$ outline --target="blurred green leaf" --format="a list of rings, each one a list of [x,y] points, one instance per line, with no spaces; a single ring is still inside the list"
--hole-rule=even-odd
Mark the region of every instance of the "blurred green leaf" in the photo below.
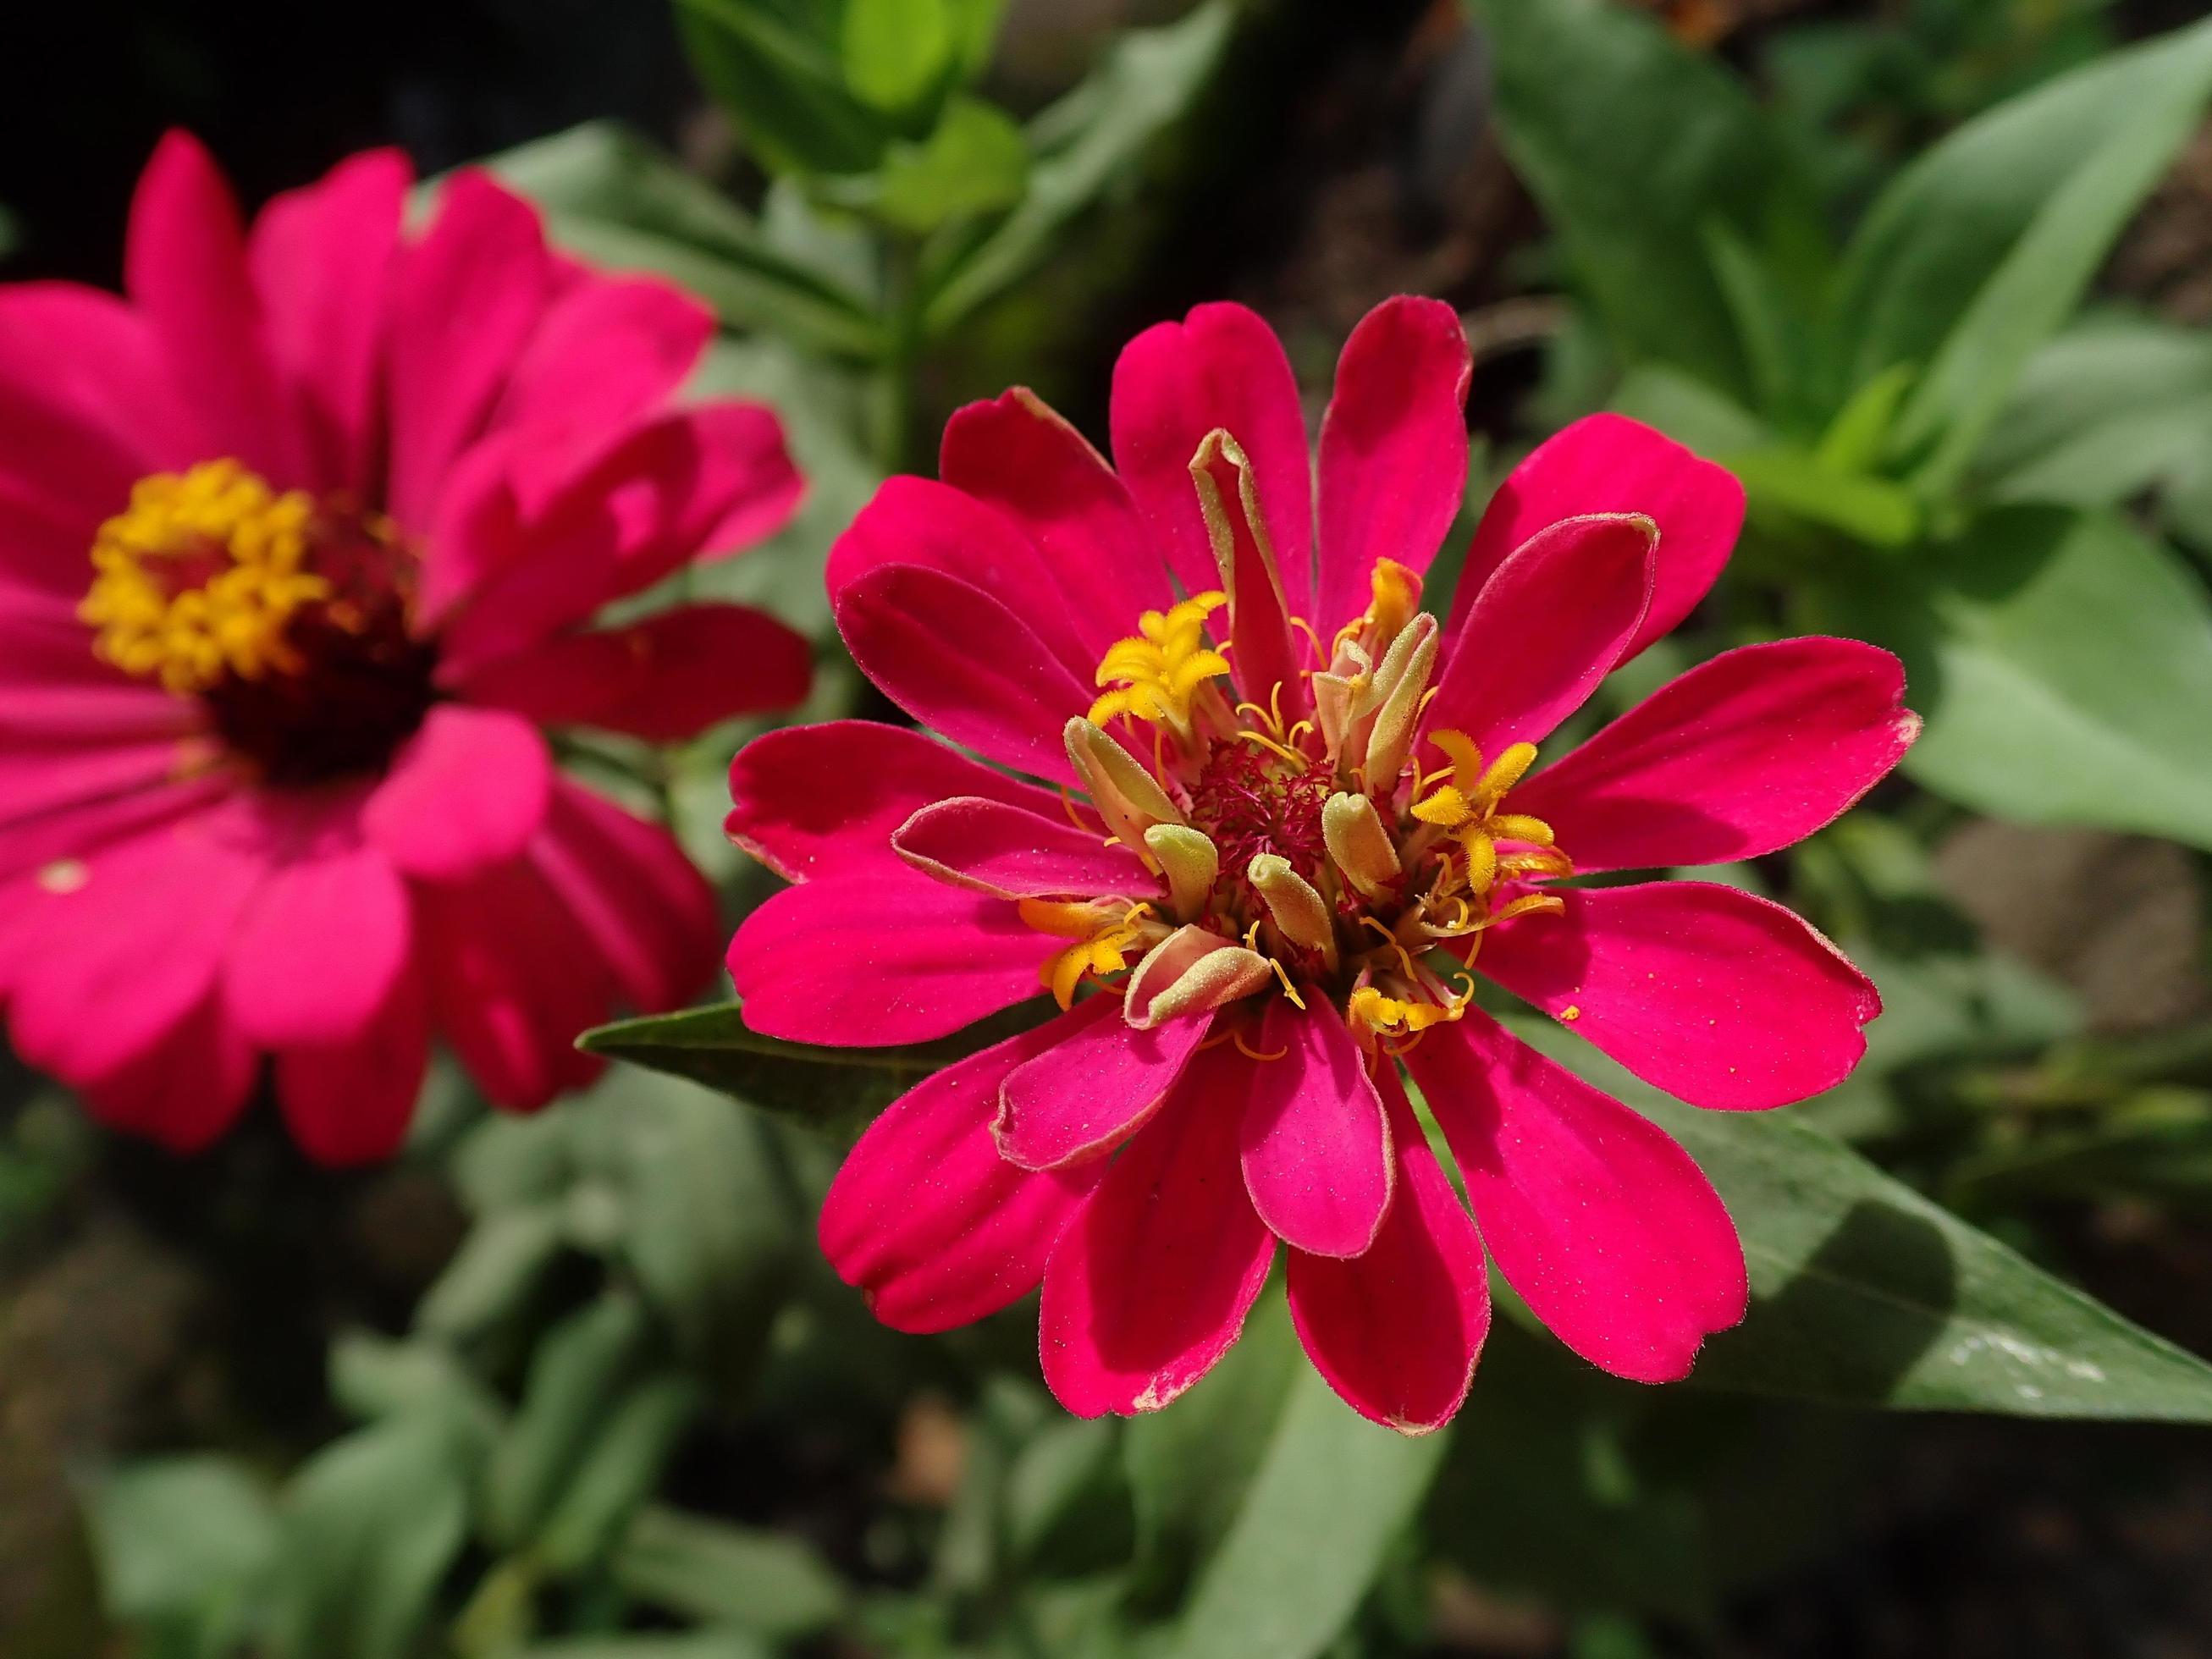
[[[559,1322],[539,1343],[532,1354],[520,1402],[493,1452],[484,1492],[484,1521],[489,1538],[502,1550],[516,1551],[534,1538],[605,1427],[605,1419],[642,1363],[650,1341],[649,1321],[638,1297],[611,1290]]]
[[[613,1556],[611,1567],[616,1581],[628,1595],[702,1623],[738,1626],[765,1639],[781,1642],[811,1636],[836,1621],[848,1595],[841,1579],[811,1547],[787,1533],[746,1528],[663,1507],[649,1507],[637,1513]]]
[[[329,1364],[331,1392],[336,1403],[354,1417],[365,1420],[434,1409],[449,1411],[459,1418],[473,1417],[489,1430],[496,1425],[501,1413],[495,1399],[443,1344],[416,1339],[393,1339],[362,1331],[342,1335],[331,1346]]]
[[[1625,359],[1669,362],[1739,398],[1753,390],[1735,311],[1707,252],[1712,237],[1730,234],[1753,249],[1763,246],[1778,225],[1809,216],[1808,197],[1787,151],[1735,75],[1674,39],[1653,19],[1599,0],[1471,0],[1493,52],[1498,122],[1505,149],[1562,241],[1580,285],[1605,319]]]
[[[2155,318],[2120,313],[2087,318],[2048,343],[2031,359],[2004,412],[1994,425],[1973,462],[1977,486],[1997,500],[2092,507],[2123,505],[2147,489],[2181,487],[2212,479],[2212,331],[2185,327]]]
[[[1237,1343],[1212,1370],[1170,1410],[1136,1417],[1124,1429],[1123,1453],[1134,1503],[1140,1559],[1159,1571],[1205,1559],[1232,1525],[1281,1417],[1293,1380],[1306,1364],[1291,1328],[1285,1298],[1268,1294],[1255,1308]],[[1179,1593],[1179,1583],[1164,1588]]]
[[[741,1631],[709,1630],[688,1632],[613,1636],[580,1636],[536,1643],[519,1650],[516,1659],[773,1659],[774,1649],[757,1637]]]
[[[2074,311],[2123,229],[2197,125],[2212,91],[2212,24],[2175,33],[2125,57],[2137,70],[2088,142],[2076,153],[1936,349],[1899,416],[1892,447],[1897,454],[1922,453],[1914,478],[1931,495],[1954,487],[2036,348],[2054,335]],[[2054,99],[2074,80],[2107,73],[2102,66],[2079,71],[2024,103]],[[1993,160],[1968,147],[1963,150],[1978,173]],[[2001,123],[2013,105],[1986,119]],[[1969,183],[1962,179],[1950,186],[1963,194]],[[1923,167],[1933,171],[1940,148]],[[2054,142],[2046,130],[2037,142]]]
[[[1630,369],[1616,387],[1608,406],[1615,411],[1650,424],[1708,458],[1765,448],[1776,442],[1772,431],[1759,417],[1728,396],[1684,371],[1650,362]]]
[[[1692,1153],[1723,1198],[1743,1239],[1754,1300],[1744,1325],[1711,1340],[1693,1376],[1704,1385],[1837,1404],[2044,1417],[2212,1422],[2212,1366],[2134,1325],[1881,1171],[1847,1148],[1792,1121],[1788,1109],[1767,1114],[1700,1112],[1659,1093],[1550,1022],[1524,1017],[1512,1022],[1517,1033],[1658,1122]]]
[[[1993,109],[1950,134],[1905,168],[1872,205],[1852,238],[1838,278],[1837,319],[1846,348],[1844,366],[1849,385],[1861,385],[1899,363],[1931,364],[1971,312],[1986,308],[1985,289],[2072,179],[2104,174],[2121,134],[2134,135],[2142,110],[2166,107],[2198,73],[2212,29],[2200,26],[2101,59]],[[1929,407],[1958,408],[1973,389],[1948,381]],[[1968,362],[1962,356],[1946,375],[1963,374]],[[1998,327],[2004,320],[1991,314],[1978,327]],[[2048,295],[2031,295],[2031,303],[2047,306]],[[2067,212],[2094,215],[2093,204]]]
[[[1358,1610],[1389,1549],[1419,1505],[1443,1455],[1446,1436],[1402,1437],[1358,1417],[1310,1369],[1300,1368],[1258,1473],[1228,1534],[1197,1582],[1170,1651],[1178,1659],[1316,1659]]]
[[[676,0],[676,20],[694,69],[762,161],[773,170],[835,174],[864,172],[876,165],[890,130],[883,119],[849,92],[844,54],[844,17],[852,0]]]
[[[445,1269],[418,1304],[416,1327],[425,1332],[466,1340],[517,1311],[559,1255],[564,1244],[562,1212],[556,1204],[544,1204],[494,1211],[479,1218]]]
[[[1893,645],[1906,659],[1911,702],[1928,722],[1905,768],[1929,788],[1978,810],[2021,822],[2090,825],[2153,834],[2212,848],[2212,613],[2200,585],[2174,556],[2113,515],[2021,507],[1987,514],[1958,542],[1929,549],[1914,568],[1869,575],[1832,599],[1843,630]]]
[[[1848,473],[1866,473],[1874,470],[1883,457],[1899,409],[1917,375],[1911,365],[1896,365],[1865,382],[1855,391],[1832,420],[1819,445],[1816,457],[1826,467]]]
[[[667,1462],[678,1440],[696,1417],[702,1399],[699,1382],[691,1376],[670,1371],[641,1379],[617,1401],[597,1425],[582,1457],[538,1534],[535,1553],[556,1572],[570,1572],[603,1558],[665,1474]]]
[[[769,1127],[720,1098],[684,1082],[618,1072],[568,1109],[580,1164],[608,1191],[618,1212],[612,1243],[655,1311],[665,1320],[689,1358],[721,1380],[734,1381],[756,1357],[788,1284],[799,1218],[782,1187]]]
[[[1003,1498],[1005,1546],[1010,1563],[1033,1580],[1062,1580],[1121,1567],[1128,1559],[1133,1524],[1119,1450],[1120,1425],[1112,1420],[1062,1419],[1048,1421],[1021,1447],[1008,1470]]]
[[[1026,192],[1012,211],[994,226],[931,252],[923,271],[925,332],[942,334],[1028,272],[1047,253],[1065,225],[1130,170],[1151,141],[1190,106],[1207,82],[1229,38],[1233,13],[1224,0],[1207,0],[1187,17],[1159,28],[1129,31],[1117,38],[1097,68],[1084,82],[1030,123],[1027,143],[1034,157]]]
[[[949,101],[939,125],[922,144],[894,144],[881,169],[874,207],[884,221],[916,233],[929,232],[951,221],[1006,207],[1022,199],[1030,167],[1029,149],[1021,129],[1003,111],[981,100],[963,96]]]
[[[590,1052],[706,1084],[764,1110],[793,1115],[819,1127],[847,1130],[871,1118],[921,1078],[985,1047],[1036,1025],[1050,1012],[1050,1006],[1032,1000],[949,1037],[924,1043],[869,1048],[830,1048],[791,1043],[762,1036],[745,1027],[737,1002],[598,1027],[578,1038],[578,1046]]]
[[[479,1425],[450,1412],[426,1409],[386,1419],[333,1443],[306,1463],[288,1488],[282,1508],[283,1541],[271,1595],[269,1651],[281,1659],[397,1659],[416,1644],[438,1586],[468,1539],[471,1487],[483,1450]]]
[[[844,0],[840,45],[845,84],[864,101],[894,115],[919,103],[942,81],[955,52],[954,22],[946,0]]]
[[[1743,482],[1753,514],[1780,516],[1829,529],[1873,546],[1895,549],[1911,541],[1920,529],[1921,508],[1913,496],[1899,486],[1876,477],[1837,470],[1802,449],[1778,447],[1725,454],[1721,461]]]
[[[188,1455],[149,1461],[125,1467],[89,1484],[85,1495],[86,1521],[98,1565],[101,1605],[112,1620],[156,1629],[175,1645],[160,1650],[210,1656],[226,1652],[243,1633],[252,1601],[277,1553],[278,1526],[274,1505],[263,1486],[238,1464],[216,1455]]]
[[[867,303],[829,274],[800,264],[769,240],[742,210],[638,136],[611,123],[593,123],[502,153],[489,164],[507,182],[539,204],[551,240],[602,266],[661,274],[713,305],[726,325],[788,336],[823,351],[866,358],[877,351],[881,337]]]

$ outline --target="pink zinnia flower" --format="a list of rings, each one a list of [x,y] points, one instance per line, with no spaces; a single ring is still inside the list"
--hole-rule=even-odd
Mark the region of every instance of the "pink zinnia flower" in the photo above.
[[[1652,1123],[1518,1042],[1472,1005],[1470,967],[1547,1012],[1654,1085],[1707,1108],[1765,1109],[1834,1085],[1860,1058],[1875,988],[1789,910],[1729,886],[1687,881],[1565,888],[1566,876],[1757,858],[1829,823],[1895,764],[1916,732],[1895,658],[1844,639],[1797,639],[1732,650],[1693,670],[1540,772],[1535,750],[1614,667],[1680,622],[1712,584],[1740,528],[1743,496],[1732,477],[1641,425],[1603,416],[1570,427],[1515,471],[1481,520],[1449,623],[1419,611],[1421,579],[1462,497],[1468,349],[1447,306],[1400,298],[1371,313],[1346,344],[1314,471],[1291,369],[1275,337],[1249,310],[1207,305],[1131,343],[1113,379],[1112,467],[1026,392],[963,410],[945,431],[939,482],[890,480],[835,550],[829,574],[839,625],[859,664],[896,703],[981,761],[913,731],[849,721],[771,733],[736,760],[732,836],[795,884],[747,920],[729,953],[748,1021],[765,1034],[817,1044],[893,1044],[939,1036],[1049,988],[1064,1012],[922,1081],[867,1130],[832,1185],[820,1224],[827,1255],[890,1326],[921,1333],[965,1324],[1042,1285],[1042,1365],[1057,1398],[1080,1415],[1156,1409],[1192,1384],[1232,1344],[1283,1243],[1293,1320],[1313,1363],[1358,1411],[1405,1431],[1441,1425],[1462,1401],[1490,1319],[1483,1252],[1567,1346],[1621,1376],[1671,1380],[1746,1309],[1745,1262],[1729,1214],[1689,1157]],[[1431,1152],[1398,1076],[1410,1069],[1459,1163],[1473,1218]]]
[[[528,1109],[589,1074],[571,1039],[620,1004],[654,1010],[681,1002],[712,969],[712,897],[668,832],[561,775],[540,727],[573,723],[659,740],[802,696],[809,671],[805,641],[756,611],[702,603],[600,629],[595,614],[702,555],[748,544],[785,521],[800,489],[773,415],[747,404],[670,404],[713,331],[708,310],[662,283],[594,276],[547,249],[535,210],[479,173],[455,176],[419,235],[402,229],[411,173],[397,153],[365,154],[267,207],[247,234],[211,161],[191,138],[172,134],[153,155],[131,210],[125,299],[64,283],[0,289],[0,991],[21,1054],[70,1083],[106,1121],[188,1150],[221,1133],[266,1070],[299,1143],[331,1163],[385,1155],[406,1129],[434,1032],[449,1042],[493,1101]]]

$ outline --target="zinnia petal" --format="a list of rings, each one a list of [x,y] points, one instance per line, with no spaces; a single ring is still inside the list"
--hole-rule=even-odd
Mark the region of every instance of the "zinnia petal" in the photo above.
[[[1460,1023],[1431,1030],[1407,1061],[1451,1147],[1492,1260],[1533,1312],[1572,1350],[1612,1374],[1644,1382],[1667,1382],[1686,1376],[1705,1336],[1737,1324],[1747,1307],[1747,1281],[1741,1244],[1726,1209],[1687,1153],[1654,1124],[1527,1047],[1481,1015],[1472,1012]]]
[[[1674,680],[1518,789],[1514,809],[1548,823],[1582,872],[1719,863],[1755,858],[1794,844],[1840,816],[1897,764],[1918,733],[1919,718],[1903,708],[1904,669],[1891,653],[1847,639],[1806,638],[1745,646],[1715,657]]]
[[[1006,1077],[994,1133],[1003,1157],[1020,1167],[1038,1170],[1098,1158],[1124,1141],[1158,1110],[1206,1034],[1209,1021],[1194,1016],[1140,1031],[1115,1020],[1097,1020],[1022,1065]],[[1232,1074],[1243,1088],[1243,1073]]]
[[[1276,1234],[1297,1250],[1334,1258],[1360,1255],[1374,1243],[1391,1203],[1395,1160],[1382,1102],[1358,1046],[1332,1003],[1301,1010],[1285,997],[1270,1000],[1258,1040],[1262,1052],[1280,1056],[1256,1065],[1240,1129],[1241,1165],[1253,1206]]]
[[[278,1102],[295,1139],[311,1158],[327,1166],[347,1166],[381,1161],[399,1149],[412,1120],[428,1059],[429,1028],[427,994],[419,975],[410,969],[396,977],[367,1023],[347,1041],[287,1049],[276,1056],[276,1085]]]
[[[1475,962],[1479,969],[1561,1022],[1646,1081],[1695,1105],[1720,1109],[1764,1109],[1801,1100],[1843,1081],[1865,1052],[1863,1028],[1881,1009],[1876,988],[1826,939],[1789,909],[1735,888],[1704,882],[1670,881],[1564,892],[1565,914],[1527,915],[1491,930]]]
[[[823,1253],[842,1279],[863,1291],[875,1316],[895,1329],[920,1334],[955,1328],[995,1312],[1036,1288],[1067,1222],[1107,1170],[1103,1160],[1044,1173],[1027,1172],[1001,1158],[990,1130],[1007,1073],[1084,1029],[1119,1018],[1110,999],[1093,1000],[1042,1026],[981,1051],[921,1081],[873,1121],[845,1159],[823,1201],[817,1228]]]
[[[405,873],[428,879],[453,879],[512,858],[521,850],[544,819],[553,775],[550,755],[544,738],[530,723],[504,711],[449,703],[436,707],[394,761],[391,773],[369,797],[361,819],[367,836]]]
[[[979,797],[960,797],[932,804],[917,812],[892,836],[893,847],[909,866],[943,882],[1000,898],[1122,896],[1158,892],[1159,882],[1127,848],[1103,844],[1099,832],[1062,819],[1056,822],[1006,802]]]
[[[1276,1242],[1246,1197],[1237,1168],[1237,1114],[1218,1107],[1243,1096],[1252,1061],[1225,1045],[1200,1055],[1161,1112],[1131,1140],[1060,1239],[1046,1269],[1040,1315],[1040,1352],[1046,1382],[1064,1407],[1080,1417],[1148,1412],[1163,1408],[1197,1381],[1232,1346],[1268,1274]]]

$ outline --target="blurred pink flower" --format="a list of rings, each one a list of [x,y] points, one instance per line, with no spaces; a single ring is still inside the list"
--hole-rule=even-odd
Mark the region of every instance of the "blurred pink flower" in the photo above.
[[[1313,1363],[1358,1411],[1409,1432],[1443,1423],[1463,1399],[1490,1318],[1483,1251],[1563,1341],[1607,1370],[1649,1382],[1683,1376],[1704,1338],[1739,1321],[1747,1297],[1741,1247],[1720,1200],[1684,1151],[1650,1122],[1517,1041],[1471,1004],[1471,964],[1664,1090],[1708,1108],[1765,1109],[1836,1085],[1861,1057],[1876,992],[1826,940],[1784,908],[1726,885],[1686,881],[1561,888],[1564,876],[1752,859],[1800,840],[1843,811],[1898,762],[1917,731],[1895,658],[1844,639],[1801,639],[1733,650],[1690,672],[1541,772],[1534,750],[1611,671],[1684,618],[1729,557],[1743,509],[1735,479],[1645,427],[1603,416],[1570,427],[1512,473],[1479,524],[1449,622],[1419,611],[1421,577],[1462,505],[1468,346],[1449,307],[1400,298],[1371,313],[1346,345],[1314,471],[1290,365],[1267,325],[1242,307],[1207,305],[1131,343],[1114,375],[1111,466],[1026,392],[962,410],[945,433],[940,482],[890,479],[837,546],[829,572],[837,621],[857,661],[892,700],[981,762],[917,732],[850,721],[771,733],[735,761],[732,835],[793,883],[745,921],[729,953],[748,1022],[770,1036],[817,1044],[894,1044],[941,1036],[1050,986],[1064,1012],[924,1080],[869,1128],[836,1179],[820,1223],[828,1257],[890,1326],[929,1332],[976,1320],[1042,1285],[1042,1364],[1058,1399],[1081,1415],[1156,1409],[1197,1380],[1234,1341],[1283,1242],[1291,1315]],[[1474,1216],[1434,1157],[1398,1077],[1402,1059],[1452,1147]]]
[[[268,1067],[293,1133],[312,1157],[335,1164],[386,1155],[406,1131],[434,1033],[449,1042],[492,1100],[526,1110],[590,1074],[571,1039],[620,1005],[654,1010],[684,1000],[712,969],[711,896],[666,831],[562,776],[539,727],[572,723],[665,740],[725,716],[798,701],[809,678],[805,642],[764,615],[728,605],[687,605],[602,631],[594,614],[705,554],[738,550],[785,522],[801,489],[771,412],[746,404],[671,404],[713,331],[707,309],[663,283],[592,275],[546,248],[537,211],[480,173],[455,175],[419,236],[402,228],[411,173],[397,153],[365,154],[269,205],[248,232],[204,150],[178,133],[157,148],[132,205],[125,299],[64,283],[0,289],[0,991],[22,1057],[67,1080],[106,1122],[190,1150],[222,1133]]]

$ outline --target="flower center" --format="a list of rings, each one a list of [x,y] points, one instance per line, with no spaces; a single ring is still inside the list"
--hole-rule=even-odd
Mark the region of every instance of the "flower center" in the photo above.
[[[409,627],[418,562],[388,520],[339,498],[279,491],[233,459],[140,479],[125,511],[101,525],[90,553],[95,575],[77,614],[94,630],[94,653],[130,674],[158,680],[173,695],[200,698],[228,745],[275,784],[304,784],[379,768],[419,725],[433,700],[434,650]]]
[[[1267,706],[1234,700],[1226,641],[1208,636],[1223,595],[1208,592],[1140,618],[1138,634],[1109,647],[1096,675],[1103,694],[1069,732],[1071,757],[1109,830],[1162,877],[1164,901],[1023,902],[1026,923],[1068,942],[1045,963],[1042,977],[1065,1006],[1085,980],[1129,992],[1133,1018],[1270,994],[1332,999],[1368,1045],[1395,1050],[1464,1012],[1472,984],[1465,970],[1487,929],[1511,918],[1563,908],[1543,884],[1574,872],[1547,823],[1510,809],[1510,795],[1537,758],[1525,742],[1486,757],[1464,732],[1417,731],[1437,657],[1437,624],[1419,611],[1419,577],[1387,561],[1375,571],[1372,605],[1335,635],[1328,659],[1298,671],[1302,686],[1276,688]],[[1313,715],[1285,724],[1285,699]]]

